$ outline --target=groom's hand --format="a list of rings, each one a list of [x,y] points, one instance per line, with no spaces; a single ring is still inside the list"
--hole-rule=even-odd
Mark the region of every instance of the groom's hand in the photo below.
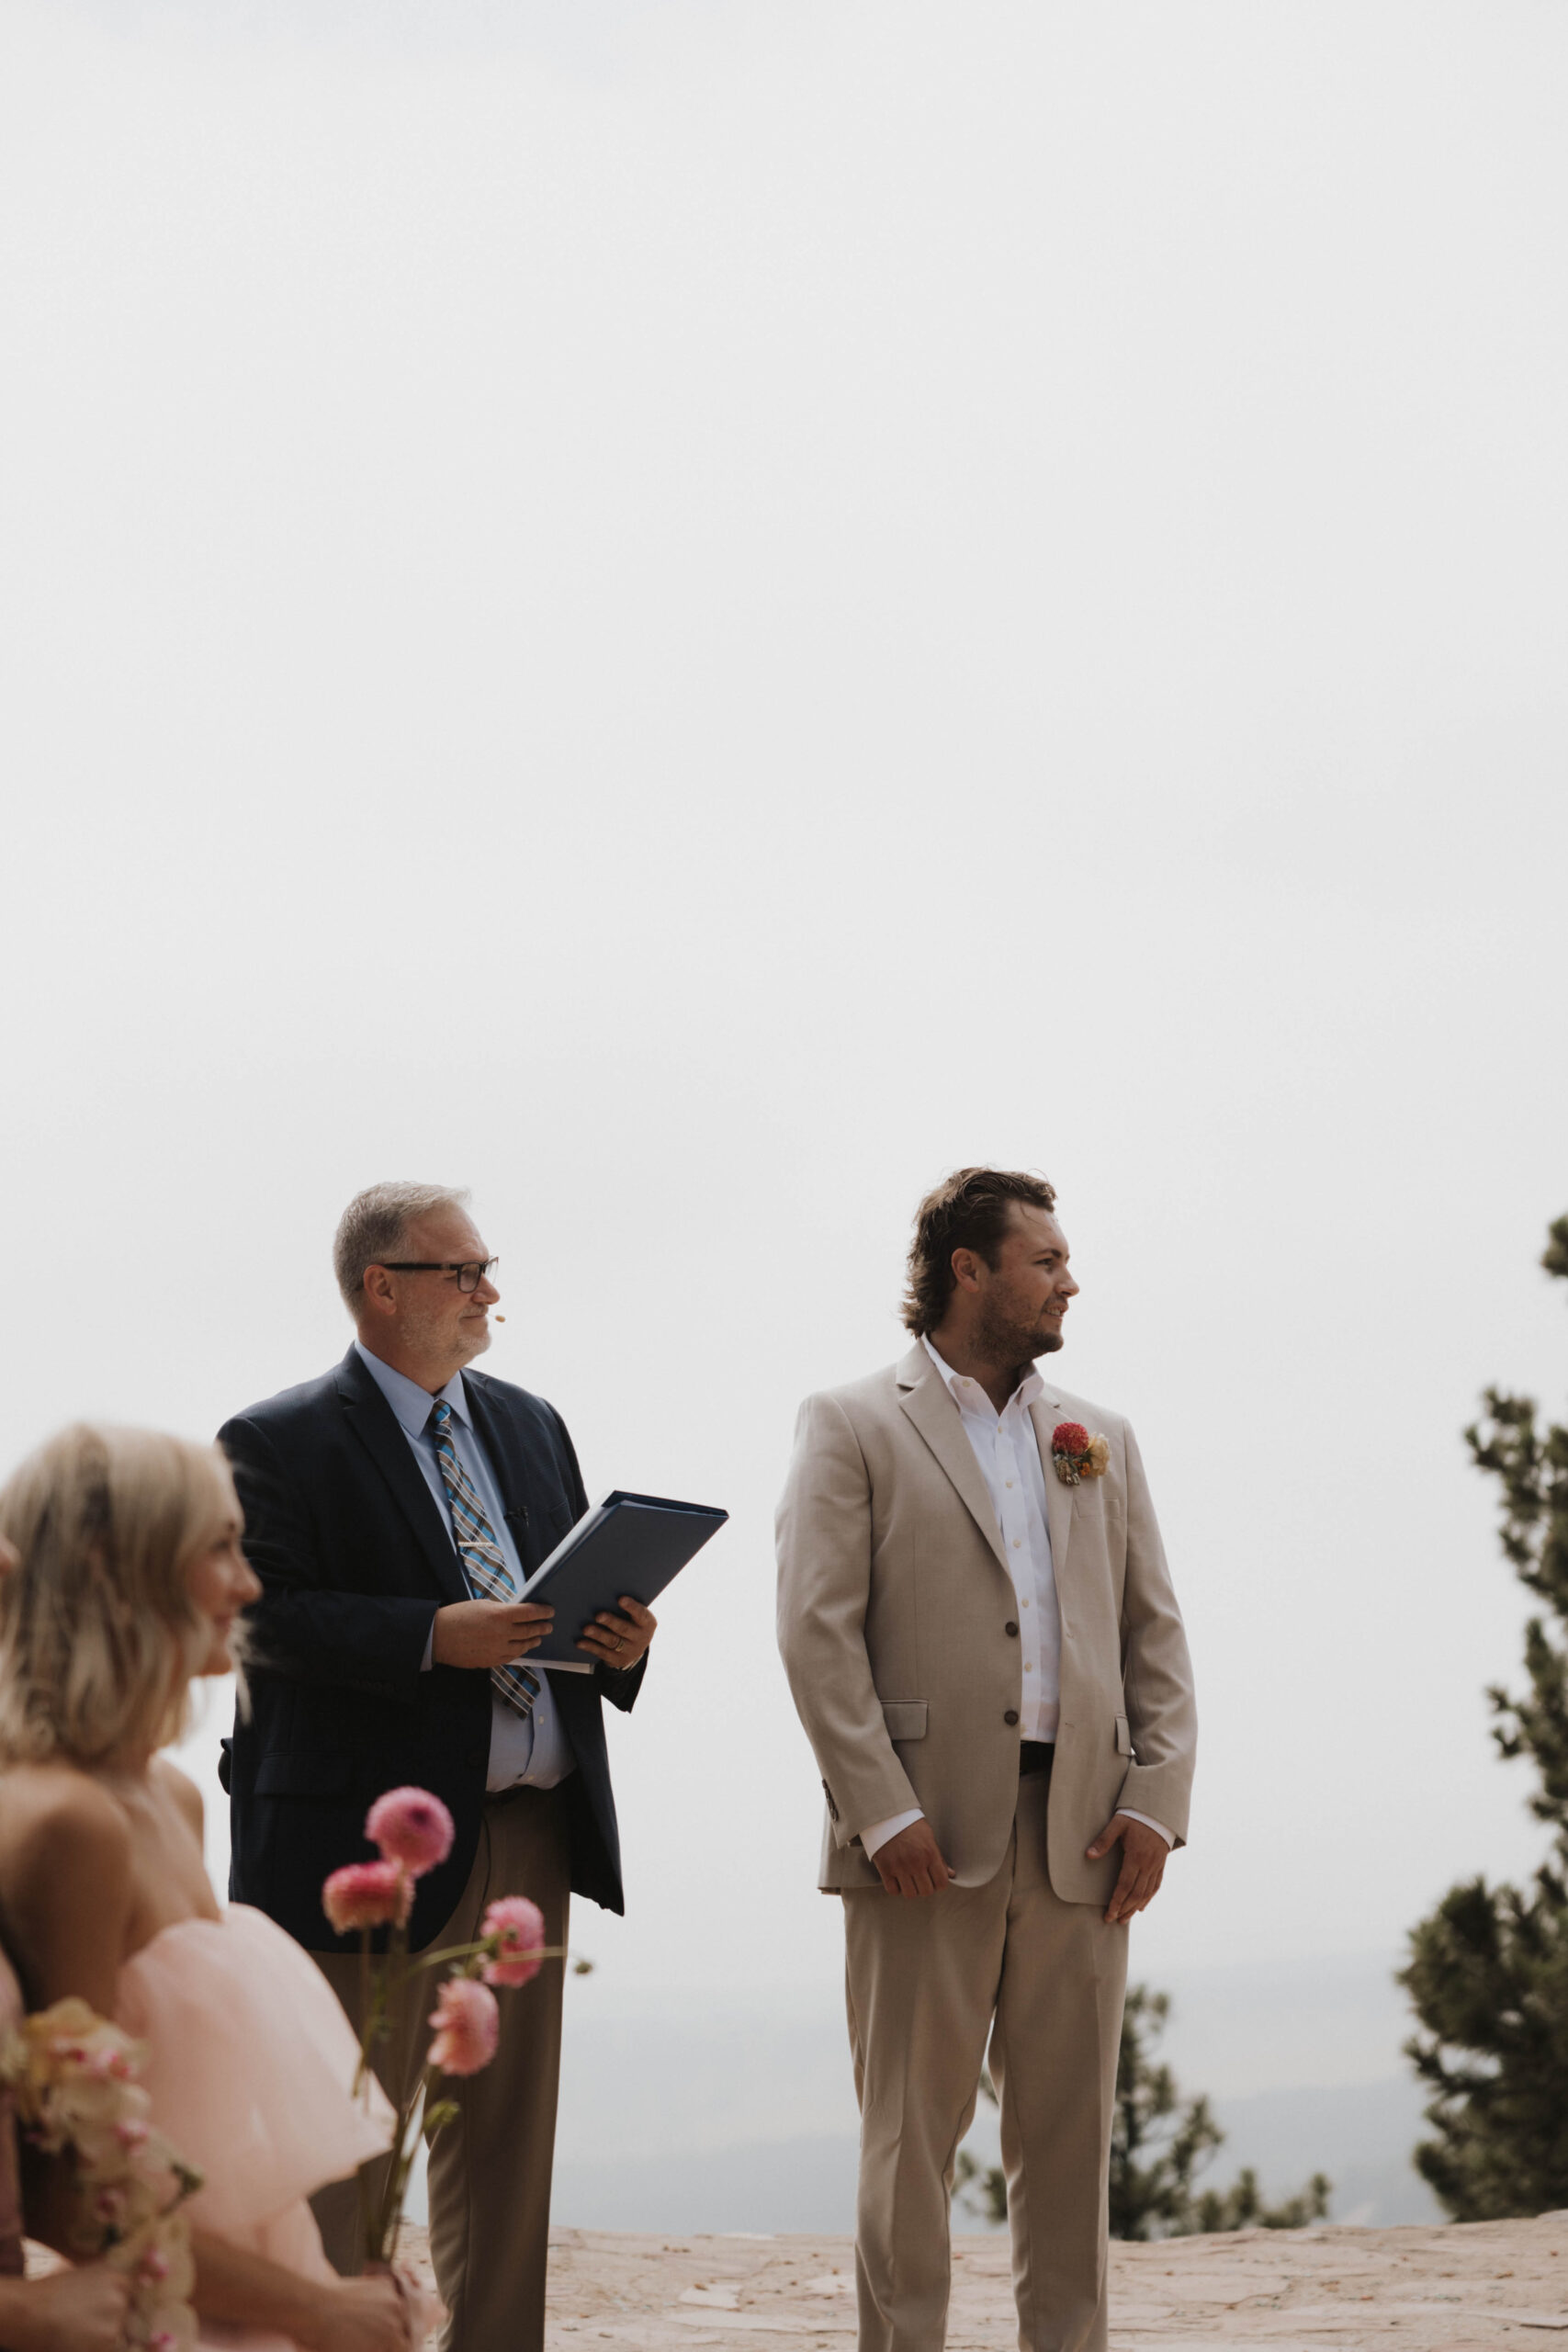
[[[910,1897],[931,1894],[944,1891],[956,1875],[945,1861],[928,1820],[922,1817],[887,1840],[871,1858],[887,1893]]]
[[[1145,1824],[1119,1812],[1086,1851],[1089,1859],[1098,1860],[1106,1855],[1120,1839],[1122,1850],[1121,1871],[1104,1917],[1108,1924],[1122,1924],[1145,1908],[1160,1888],[1169,1850],[1165,1839]]]
[[[473,1600],[439,1608],[434,1619],[432,1662],[456,1667],[485,1669],[519,1661],[539,1645],[550,1629],[554,1610],[545,1604]]]

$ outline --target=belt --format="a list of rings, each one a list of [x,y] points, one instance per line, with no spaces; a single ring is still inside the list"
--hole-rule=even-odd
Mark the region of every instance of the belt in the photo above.
[[[1055,1742],[1021,1741],[1019,1770],[1021,1778],[1050,1771],[1053,1764]]]

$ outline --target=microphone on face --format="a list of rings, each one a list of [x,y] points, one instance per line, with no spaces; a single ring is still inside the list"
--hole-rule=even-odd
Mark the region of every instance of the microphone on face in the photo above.
[[[503,1324],[506,1319],[504,1316],[497,1314],[492,1318],[497,1324]]]

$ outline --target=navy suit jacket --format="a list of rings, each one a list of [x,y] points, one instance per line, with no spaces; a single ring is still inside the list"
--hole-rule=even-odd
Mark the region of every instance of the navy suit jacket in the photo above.
[[[457,1906],[477,1849],[489,1754],[492,1685],[484,1670],[421,1666],[436,1608],[469,1598],[450,1531],[387,1400],[353,1348],[333,1372],[246,1409],[220,1430],[245,1517],[245,1552],[265,1589],[250,1614],[249,1714],[238,1710],[222,1774],[231,1804],[231,1896],[263,1909],[310,1950],[355,1949],[356,1939],[333,1937],[321,1906],[321,1884],[333,1868],[372,1857],[362,1827],[368,1805],[386,1789],[412,1784],[440,1796],[457,1825],[451,1857],[419,1883],[410,1932],[415,1950],[430,1944]],[[469,1369],[462,1377],[525,1573],[534,1570],[588,1507],[576,1457],[560,1414],[530,1392]],[[551,1687],[578,1768],[560,1787],[569,1818],[572,1890],[617,1913],[624,1908],[617,1830],[600,1699],[631,1708],[647,1660],[625,1673],[557,1674]]]

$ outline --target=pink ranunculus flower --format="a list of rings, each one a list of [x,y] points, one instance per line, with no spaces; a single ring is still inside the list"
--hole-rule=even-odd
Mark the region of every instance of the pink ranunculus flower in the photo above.
[[[537,1906],[525,1897],[513,1896],[494,1900],[486,1909],[480,1929],[480,1937],[496,1939],[497,1955],[485,1962],[481,1973],[485,1984],[515,1988],[528,1983],[538,1973],[543,1962],[538,1956],[547,1943],[544,1917]]]
[[[454,1822],[446,1805],[433,1794],[411,1786],[387,1792],[372,1805],[365,1825],[365,1834],[388,1860],[401,1864],[414,1877],[422,1876],[444,1861],[451,1850],[455,1835]]]
[[[494,2057],[499,2033],[499,2008],[493,1993],[484,1984],[471,1978],[450,1977],[442,1984],[430,2022],[435,2030],[427,2064],[455,2075],[470,2075],[481,2070]]]
[[[343,1934],[389,1924],[406,1925],[412,1905],[413,1883],[403,1868],[393,1860],[347,1865],[330,1874],[322,1887],[322,1907],[335,1933]]]

